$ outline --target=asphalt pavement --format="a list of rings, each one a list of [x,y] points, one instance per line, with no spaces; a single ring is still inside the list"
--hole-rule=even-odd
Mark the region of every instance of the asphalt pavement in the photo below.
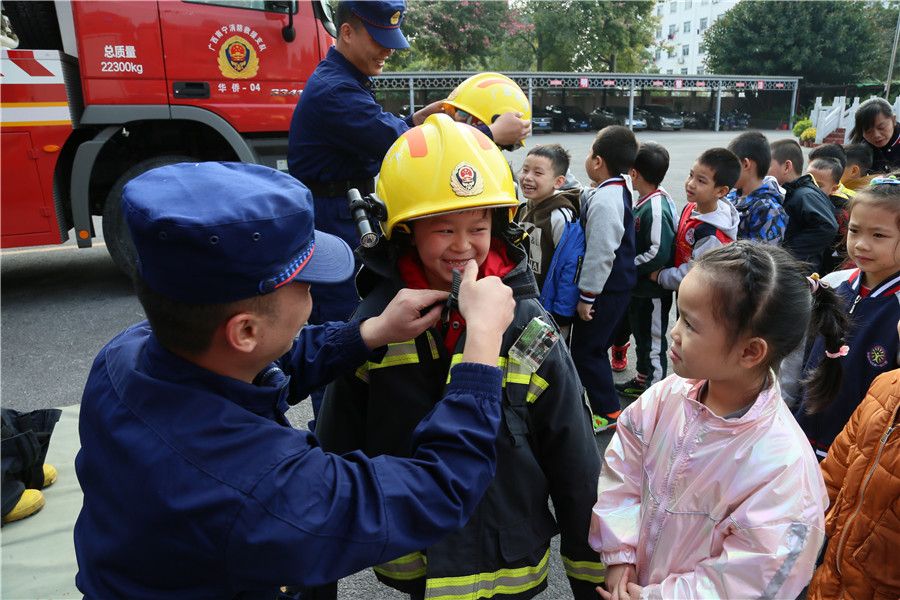
[[[86,378],[94,357],[106,342],[124,328],[144,318],[143,312],[125,276],[118,272],[99,238],[91,249],[78,249],[72,239],[63,245],[3,250],[0,254],[0,400],[3,406],[23,411],[41,408],[67,406],[79,403]],[[737,132],[682,131],[678,132],[639,132],[639,141],[655,140],[669,149],[671,164],[663,185],[671,194],[679,207],[684,205],[683,184],[696,157],[707,148],[727,145]],[[506,155],[515,171],[519,168],[529,148],[543,143],[560,143],[572,153],[572,173],[583,182],[587,182],[584,165],[594,134],[535,134],[526,141],[526,148]],[[340,599],[407,598],[379,584],[369,569],[342,581]],[[558,553],[558,535],[554,540],[548,590],[539,597],[553,599],[571,597]],[[303,402],[289,413],[294,426],[305,428],[312,414],[308,402]],[[791,136],[789,131],[766,132],[771,141]],[[612,435],[603,433],[597,437],[599,449],[604,449]],[[633,367],[615,377],[618,382],[634,377]],[[628,363],[634,365],[633,348]],[[103,231],[97,220],[94,231]]]

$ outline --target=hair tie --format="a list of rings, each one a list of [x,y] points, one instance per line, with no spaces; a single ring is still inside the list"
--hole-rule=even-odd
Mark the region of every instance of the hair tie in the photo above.
[[[826,351],[825,354],[827,358],[832,359],[843,357],[847,356],[849,352],[849,346],[845,344],[840,347],[837,352],[830,352]]]
[[[818,290],[820,286],[820,277],[818,273],[814,273],[807,277],[810,287],[811,293],[815,294]]]

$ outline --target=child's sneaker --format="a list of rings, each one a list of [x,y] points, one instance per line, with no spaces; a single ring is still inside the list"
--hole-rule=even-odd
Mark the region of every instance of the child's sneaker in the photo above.
[[[595,434],[610,430],[614,430],[617,423],[617,419],[621,412],[621,410],[604,415],[592,415],[593,429]]]
[[[630,342],[622,346],[611,346],[611,362],[610,360],[611,367],[614,372],[621,372],[626,370],[628,364],[627,351],[630,346]]]
[[[2,518],[2,523],[4,524],[23,519],[32,515],[40,511],[45,506],[45,500],[43,495],[39,490],[31,489],[25,489],[18,501],[11,511]]]
[[[615,384],[615,388],[623,397],[635,399],[637,398],[645,392],[649,386],[645,377],[638,373],[634,378],[626,382]]]

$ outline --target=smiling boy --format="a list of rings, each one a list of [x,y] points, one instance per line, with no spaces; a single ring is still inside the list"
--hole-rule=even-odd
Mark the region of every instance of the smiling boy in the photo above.
[[[584,234],[579,219],[579,204],[580,188],[564,188],[570,159],[569,153],[559,144],[537,146],[530,150],[519,172],[520,189],[527,202],[520,215],[519,222],[529,228],[529,264],[541,291],[541,303],[553,316],[566,336],[575,315],[579,294],[577,279],[584,253]]]
[[[519,242],[521,231],[510,223],[511,212],[519,205],[503,152],[478,130],[444,115],[434,115],[402,136],[388,152],[379,175],[377,200],[384,204],[383,237],[376,247],[360,252],[364,266],[356,280],[362,300],[356,316],[379,312],[401,287],[452,290],[453,271],[477,266],[479,281],[499,278],[512,289],[516,307],[512,323],[502,337],[500,364],[504,371],[504,416],[497,442],[499,460],[495,479],[466,525],[434,544],[374,568],[378,580],[413,597],[530,598],[545,589],[551,538],[561,532],[561,552],[575,599],[595,598],[593,586],[604,577],[604,567],[587,543],[590,508],[596,497],[599,457],[574,366],[563,342],[548,337],[550,351],[535,370],[518,361],[509,351],[523,330],[536,317],[549,323],[550,317],[537,300],[537,286]],[[337,380],[327,391],[317,430],[324,447],[341,453],[361,450],[367,455],[407,456],[417,421],[428,413],[451,380],[449,368],[459,360],[463,342],[483,336],[450,305],[424,333],[390,346],[383,358],[369,360],[353,373]],[[554,512],[547,505],[552,497]]]

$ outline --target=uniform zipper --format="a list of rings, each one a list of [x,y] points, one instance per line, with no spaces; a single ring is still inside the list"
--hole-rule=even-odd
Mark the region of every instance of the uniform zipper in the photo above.
[[[866,488],[878,465],[884,447],[890,435],[897,426],[893,423],[883,435],[880,440],[879,448],[872,466],[867,474],[860,491],[860,496],[855,511],[847,521],[844,526],[844,530],[841,535],[836,554],[836,565],[838,574],[841,575],[841,554],[846,541],[846,537],[849,532],[851,524],[860,511],[864,500]]]
[[[857,304],[858,304],[862,297],[861,295],[857,295],[850,309],[848,314],[852,315],[855,308]]]

